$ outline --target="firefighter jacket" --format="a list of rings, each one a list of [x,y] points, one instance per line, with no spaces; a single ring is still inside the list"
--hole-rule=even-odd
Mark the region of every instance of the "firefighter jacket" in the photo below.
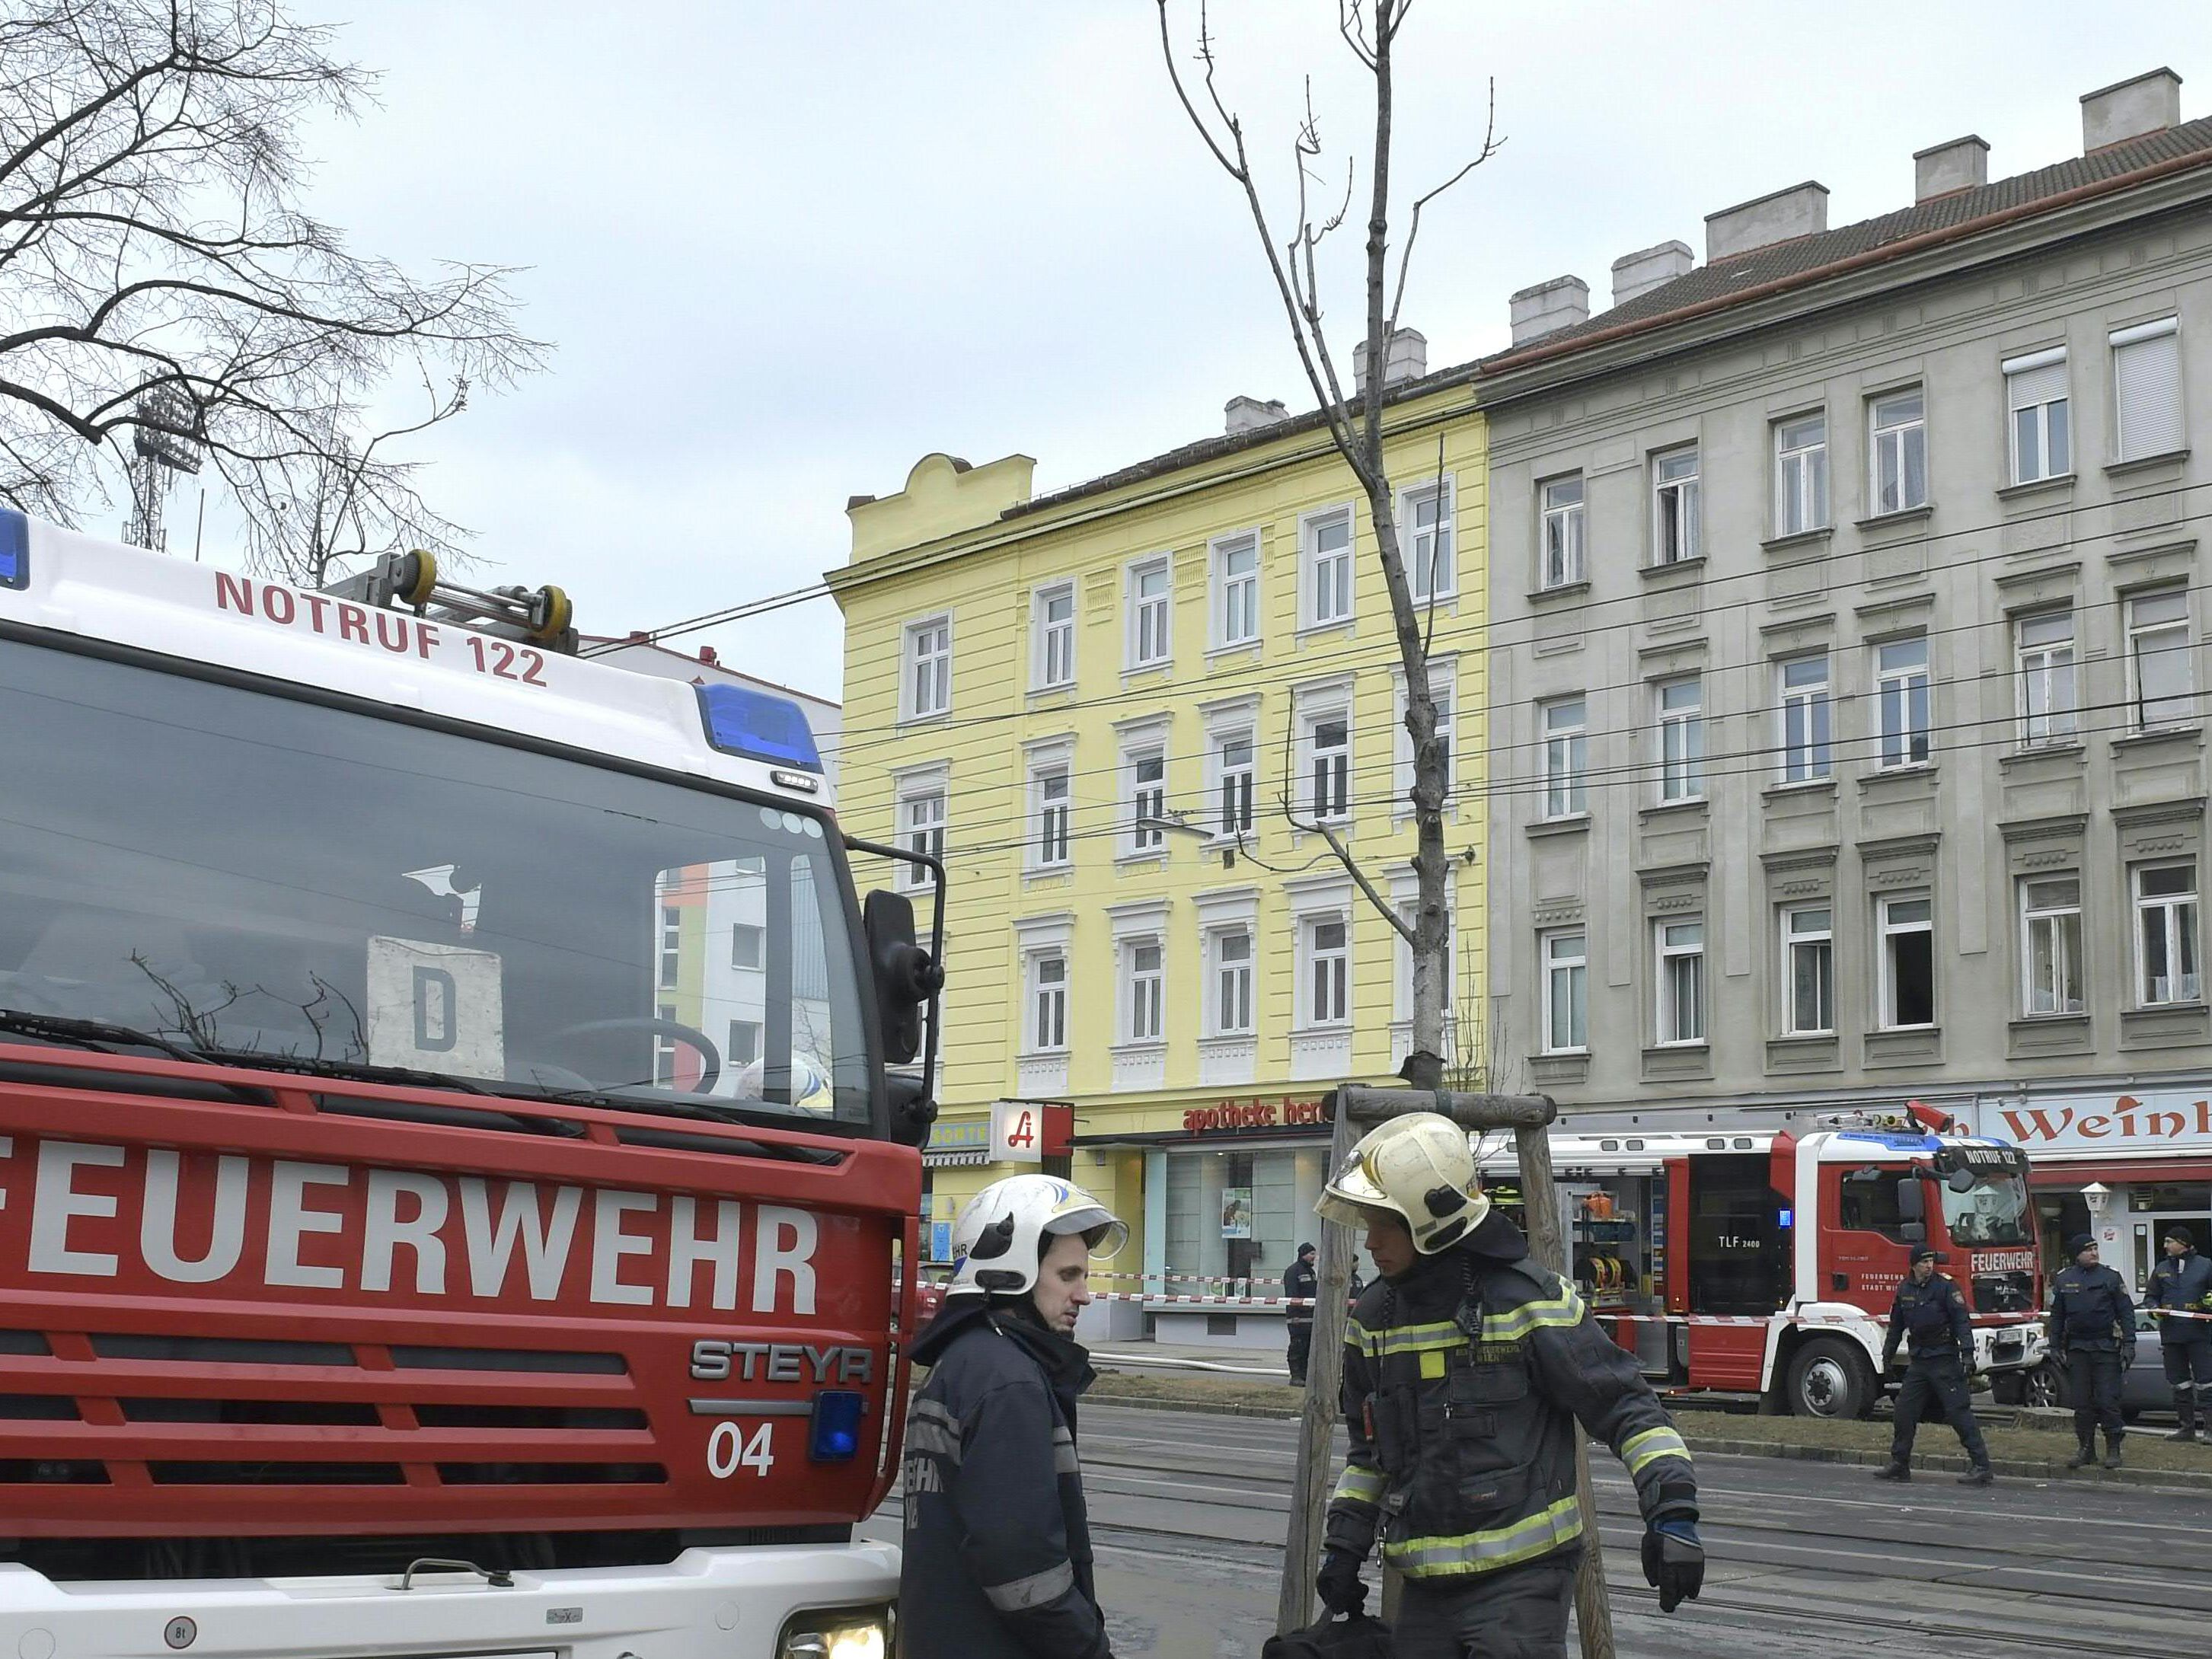
[[[904,1522],[899,1651],[910,1659],[1109,1659],[1109,1647],[1094,1590],[1091,1552],[1075,1439],[1077,1397],[1093,1378],[1084,1348],[1010,1311],[962,1297],[935,1319],[915,1343],[914,1360],[933,1369],[909,1410],[902,1462]]]
[[[2058,1353],[2075,1350],[2131,1354],[2134,1343],[2134,1306],[2124,1281],[2116,1271],[2105,1266],[2086,1267],[2075,1263],[2062,1270],[2051,1283],[2048,1343]]]
[[[1582,1529],[1576,1482],[1577,1419],[1627,1465],[1645,1522],[1697,1516],[1695,1477],[1686,1447],[1630,1356],[1597,1329],[1574,1285],[1531,1263],[1521,1231],[1493,1211],[1463,1243],[1422,1261],[1395,1281],[1379,1282],[1362,1293],[1347,1330],[1342,1401],[1351,1451],[1329,1504],[1325,1547],[1364,1556],[1380,1530],[1384,1560],[1413,1581],[1448,1585],[1576,1547]]]
[[[2150,1273],[2146,1306],[2212,1314],[2212,1261],[2192,1249],[2179,1257],[2163,1257]],[[2195,1319],[2169,1317],[2159,1320],[2163,1344],[2181,1345],[2212,1338],[2212,1317]]]
[[[1909,1339],[1910,1356],[1915,1359],[1948,1356],[1971,1364],[1974,1353],[1970,1318],[1963,1294],[1955,1281],[1939,1273],[1932,1274],[1924,1285],[1916,1284],[1909,1275],[1900,1285],[1893,1300],[1883,1349],[1883,1369],[1889,1369],[1900,1342]]]

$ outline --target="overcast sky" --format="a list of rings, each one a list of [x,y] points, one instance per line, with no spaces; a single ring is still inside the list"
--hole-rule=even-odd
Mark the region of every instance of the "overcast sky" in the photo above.
[[[848,554],[847,496],[896,492],[921,454],[1034,455],[1043,491],[1219,430],[1223,402],[1241,392],[1311,407],[1243,208],[1171,100],[1151,0],[635,0],[617,12],[596,0],[356,0],[353,16],[301,0],[301,16],[343,23],[342,53],[381,72],[381,108],[311,136],[323,164],[308,202],[368,252],[516,264],[527,330],[556,345],[549,372],[475,406],[427,449],[434,503],[477,531],[494,580],[566,585],[587,632],[640,629],[811,582]],[[1511,290],[1570,271],[1605,306],[1613,258],[1672,237],[1702,251],[1705,214],[1811,177],[1827,185],[1836,226],[1909,204],[1914,150],[1971,131],[1989,141],[1993,178],[2079,153],[2079,94],[2165,63],[2182,74],[2185,118],[2212,112],[2212,7],[2074,3],[1788,5],[1418,0],[1401,43],[1396,178],[1411,194],[1449,174],[1480,140],[1486,78],[1496,76],[1503,152],[1427,215],[1405,312],[1439,368],[1500,348]],[[1308,69],[1334,178],[1369,137],[1364,81],[1334,35],[1334,0],[1215,0],[1222,82],[1285,202],[1291,124]],[[835,696],[842,649],[836,606],[826,599],[704,635],[735,665]],[[1358,328],[1357,246],[1345,237],[1335,317]],[[1196,8],[1177,3],[1177,38],[1188,46]]]

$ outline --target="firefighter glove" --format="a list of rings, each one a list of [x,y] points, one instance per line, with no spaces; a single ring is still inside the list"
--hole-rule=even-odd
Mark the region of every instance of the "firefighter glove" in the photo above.
[[[1368,1592],[1359,1576],[1360,1561],[1346,1551],[1331,1550],[1325,1553],[1316,1580],[1316,1590],[1322,1602],[1332,1614],[1346,1615],[1361,1612]]]
[[[1694,1521],[1678,1517],[1656,1521],[1647,1529],[1642,1543],[1642,1561],[1648,1583],[1658,1589],[1662,1613],[1672,1613],[1682,1601],[1697,1599],[1703,1584],[1705,1559]]]

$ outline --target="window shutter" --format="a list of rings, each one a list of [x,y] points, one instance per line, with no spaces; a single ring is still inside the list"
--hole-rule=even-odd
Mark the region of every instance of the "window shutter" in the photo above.
[[[2022,360],[2021,367],[2007,366],[2008,409],[2017,410],[2066,398],[2068,392],[2067,365],[2063,351],[2051,361]]]
[[[2123,461],[2180,449],[2185,441],[2181,409],[2180,364],[2178,333],[2170,323],[2160,332],[2130,330],[2114,337],[2114,370],[2118,421],[2119,457]]]

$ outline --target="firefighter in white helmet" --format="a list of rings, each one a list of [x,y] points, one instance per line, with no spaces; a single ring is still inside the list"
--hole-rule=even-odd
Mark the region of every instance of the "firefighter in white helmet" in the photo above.
[[[997,1182],[968,1201],[953,1226],[955,1268],[942,1310],[915,1344],[913,1358],[932,1372],[910,1408],[903,1459],[904,1550],[902,1569],[900,1653],[911,1659],[1111,1659],[1093,1584],[1092,1559],[1076,1444],[1077,1399],[1095,1376],[1073,1334],[1081,1310],[1094,1299],[1087,1285],[1091,1257],[1115,1255],[1127,1237],[1125,1226],[1090,1193],[1055,1177],[1027,1174]]]
[[[1437,1113],[1395,1117],[1368,1133],[1327,1186],[1318,1208],[1325,1218],[1364,1229],[1366,1248],[1382,1276],[1360,1296],[1346,1331],[1342,1401],[1352,1449],[1330,1503],[1318,1591],[1333,1613],[1358,1610],[1365,1597],[1358,1571],[1380,1529],[1383,1558],[1405,1577],[1395,1638],[1400,1659],[1478,1659],[1503,1655],[1565,1657],[1568,1613],[1582,1547],[1575,1460],[1576,1421],[1611,1446],[1632,1474],[1646,1528],[1643,1563],[1666,1612],[1700,1590],[1705,1558],[1696,1533],[1697,1492],[1689,1452],[1632,1358],[1594,1324],[1575,1285],[1533,1263],[1524,1236],[1484,1195],[1467,1133]]]

